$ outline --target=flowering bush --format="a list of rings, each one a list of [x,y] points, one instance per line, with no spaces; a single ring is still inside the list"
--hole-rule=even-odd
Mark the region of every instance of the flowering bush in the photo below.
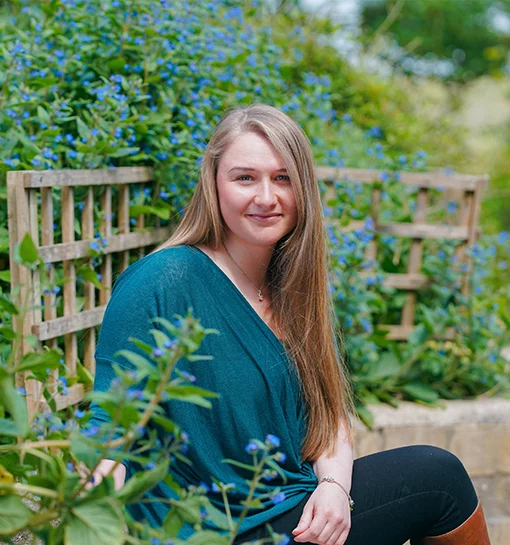
[[[428,157],[422,150],[395,153],[395,133],[378,126],[361,129],[349,113],[336,111],[342,104],[356,104],[342,99],[338,80],[331,78],[329,65],[314,73],[301,64],[306,37],[300,28],[289,28],[287,43],[264,23],[257,0],[250,5],[234,0],[214,0],[202,2],[139,0],[135,3],[122,0],[13,0],[0,20],[0,171],[2,184],[7,170],[81,168],[148,165],[157,169],[154,189],[135,190],[131,196],[131,222],[140,214],[150,214],[165,223],[179,216],[193,191],[201,155],[221,112],[230,107],[259,101],[274,104],[287,112],[308,132],[318,164],[380,169],[383,187],[382,220],[409,221],[415,205],[413,188],[405,194],[398,182],[398,171],[426,169]],[[362,405],[379,400],[394,404],[399,397],[430,403],[440,397],[461,397],[508,388],[508,370],[500,355],[508,322],[509,296],[503,289],[488,289],[491,279],[482,272],[494,268],[488,260],[497,259],[498,267],[508,263],[508,241],[483,239],[474,249],[475,271],[470,298],[465,301],[459,290],[461,267],[452,261],[454,243],[425,241],[423,271],[440,281],[418,295],[417,331],[406,344],[388,341],[377,324],[397,323],[406,295],[380,285],[385,273],[404,272],[410,242],[381,235],[373,275],[359,275],[367,268],[362,252],[374,235],[369,221],[364,228],[347,234],[331,226],[332,274],[336,313],[344,330],[346,352],[360,405],[360,413],[369,425],[370,419]],[[368,217],[370,208],[367,185],[337,181],[335,196],[325,209],[326,216],[341,222]],[[95,236],[89,245],[94,269],[101,263],[105,241],[97,229],[103,212],[95,210]],[[7,266],[7,217],[5,199],[0,199],[0,260]],[[430,193],[439,212],[433,220],[448,219],[455,211],[454,203],[444,203],[440,191]],[[449,345],[431,340],[442,327],[454,327],[456,335]],[[78,277],[99,284],[101,278],[87,264],[79,263]],[[0,353],[8,353],[9,319],[7,315],[0,339]],[[83,207],[83,187],[74,193],[77,210]],[[58,291],[65,278],[57,277],[57,307],[63,303]],[[60,215],[58,188],[55,192],[55,218]],[[0,288],[9,281],[8,271],[1,271]],[[55,222],[56,241],[60,236],[60,226]],[[82,235],[76,221],[76,236]]]
[[[98,404],[110,416],[110,422],[99,426],[89,425],[90,413],[79,408],[57,412],[51,396],[44,411],[30,417],[23,397],[27,395],[23,388],[15,388],[15,375],[24,372],[41,383],[42,393],[46,392],[54,369],[60,374],[59,389],[63,396],[67,394],[66,368],[60,348],[26,354],[19,362],[15,360],[16,345],[23,340],[21,334],[14,335],[10,353],[0,361],[0,538],[11,536],[23,529],[50,545],[79,545],[93,542],[99,545],[120,545],[127,542],[140,545],[178,545],[185,542],[177,537],[184,523],[191,524],[196,533],[187,541],[194,544],[228,545],[232,543],[248,510],[259,506],[262,499],[269,498],[275,504],[286,498],[279,488],[265,484],[279,474],[286,479],[278,464],[285,463],[285,453],[278,451],[279,438],[269,433],[264,441],[252,439],[244,449],[252,456],[252,465],[228,459],[222,461],[254,472],[239,521],[235,525],[229,514],[227,493],[234,485],[213,480],[212,491],[222,495],[227,515],[212,506],[205,493],[212,486],[205,483],[182,490],[171,476],[171,464],[177,458],[186,461],[187,444],[194,439],[161,412],[158,404],[174,399],[211,408],[208,399],[219,395],[193,384],[195,376],[175,368],[179,359],[187,359],[199,365],[209,357],[196,354],[204,337],[218,332],[204,328],[190,315],[171,321],[161,318],[154,319],[161,327],[153,333],[154,347],[132,338],[133,342],[143,353],[126,350],[118,352],[131,363],[131,368],[115,367],[116,377],[108,391],[91,393],[87,398]],[[155,528],[133,519],[129,512],[129,505],[139,501],[160,482],[164,482],[174,490],[176,496],[161,527]],[[44,284],[51,290],[52,284],[44,273],[45,269],[28,235],[19,248],[20,261],[31,268],[39,268]],[[120,490],[114,491],[112,472],[124,459],[133,462],[134,471]],[[97,485],[93,476],[100,460],[105,458],[117,461],[108,476]],[[23,316],[27,311],[4,298],[0,301],[4,312]],[[289,541],[287,536],[273,533],[272,543],[284,545]],[[226,534],[221,535],[202,526],[209,519]],[[157,429],[166,430],[165,440],[158,438]],[[256,487],[259,495],[253,498]]]

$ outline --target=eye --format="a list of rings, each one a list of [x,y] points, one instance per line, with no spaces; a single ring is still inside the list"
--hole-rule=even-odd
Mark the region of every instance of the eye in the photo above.
[[[237,177],[236,180],[243,181],[247,181],[251,180],[252,177],[249,175],[241,175]]]
[[[277,178],[277,179],[279,178],[284,180],[281,181],[285,181],[290,182],[290,177],[287,175],[278,175]]]

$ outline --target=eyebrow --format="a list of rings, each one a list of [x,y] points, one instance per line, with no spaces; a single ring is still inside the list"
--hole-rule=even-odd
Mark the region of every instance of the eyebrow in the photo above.
[[[257,172],[257,169],[249,167],[237,166],[236,166],[227,171],[230,173],[236,170],[247,171],[253,172]],[[278,169],[274,172],[287,172],[287,169],[285,168],[281,168],[279,169]]]

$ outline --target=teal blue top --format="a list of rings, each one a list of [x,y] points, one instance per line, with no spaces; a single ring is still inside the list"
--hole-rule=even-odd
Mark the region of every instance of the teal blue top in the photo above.
[[[235,522],[244,507],[238,502],[246,498],[249,488],[250,472],[221,461],[226,458],[252,464],[252,456],[244,451],[251,438],[264,440],[269,433],[280,439],[279,451],[286,453],[286,460],[280,465],[287,477],[285,484],[280,477],[266,483],[272,487],[280,487],[286,497],[278,504],[264,498],[262,508],[249,510],[241,525],[240,534],[267,522],[296,506],[318,483],[310,462],[301,460],[300,451],[306,432],[306,413],[296,371],[282,344],[227,276],[205,253],[193,246],[177,246],[150,254],[131,265],[116,281],[103,320],[96,350],[96,370],[94,390],[105,391],[115,376],[112,367],[114,361],[124,367],[130,366],[125,358],[113,356],[120,349],[139,350],[127,338],[135,337],[153,345],[150,319],[157,316],[172,319],[176,314],[185,315],[191,307],[194,317],[200,318],[204,327],[217,329],[221,334],[206,336],[199,353],[213,356],[213,360],[196,362],[180,361],[177,368],[191,372],[196,378],[195,385],[220,393],[220,397],[211,399],[212,409],[181,401],[173,401],[163,404],[167,415],[188,433],[190,444],[186,455],[192,466],[177,460],[171,465],[172,476],[181,486],[211,484],[211,476],[224,483],[234,483],[236,488],[228,497],[232,516]],[[161,524],[168,510],[168,503],[150,502],[130,505],[131,514],[138,520],[146,519],[153,527]],[[152,498],[176,498],[175,492],[162,482],[147,495]],[[92,424],[99,425],[108,420],[108,415],[96,405],[92,405]],[[224,505],[221,495],[210,490],[207,494],[212,504],[224,512]],[[178,536],[186,540],[194,532],[190,525],[185,525]],[[219,529],[206,521],[205,526],[211,529]]]

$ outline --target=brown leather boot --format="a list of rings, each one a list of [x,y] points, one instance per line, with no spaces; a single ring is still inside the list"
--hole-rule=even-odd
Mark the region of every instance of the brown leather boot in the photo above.
[[[479,500],[476,509],[463,524],[447,533],[437,536],[432,536],[426,537],[419,541],[417,545],[490,545],[489,537],[485,519],[481,503]]]

